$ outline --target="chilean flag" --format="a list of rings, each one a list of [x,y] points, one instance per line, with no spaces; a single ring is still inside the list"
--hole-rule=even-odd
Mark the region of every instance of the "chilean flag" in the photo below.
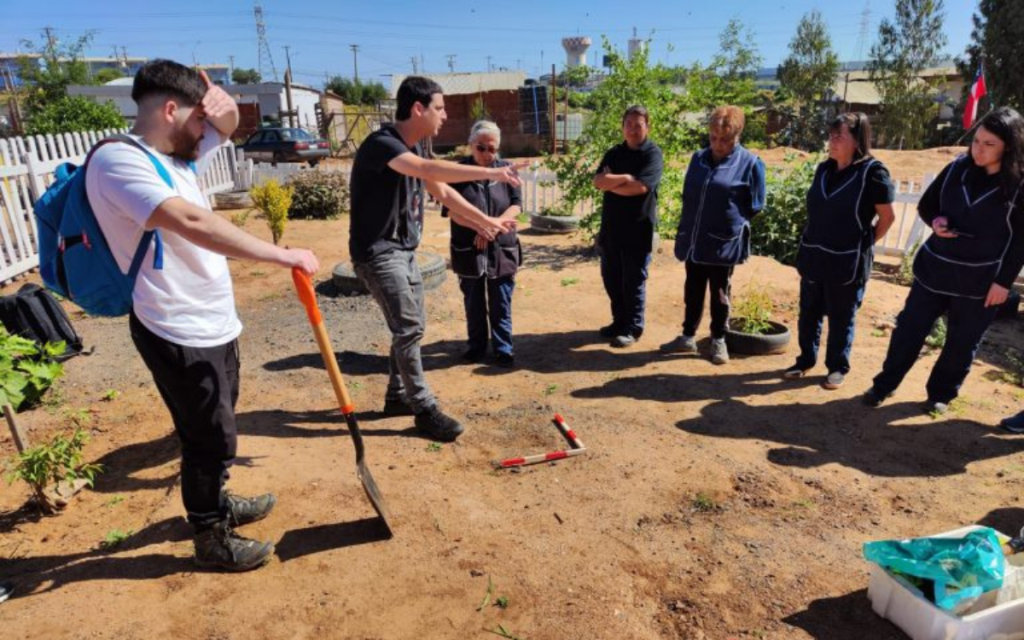
[[[963,126],[965,130],[969,129],[975,120],[979,101],[987,93],[983,70],[980,66],[975,79],[970,89],[965,108],[963,118]]]

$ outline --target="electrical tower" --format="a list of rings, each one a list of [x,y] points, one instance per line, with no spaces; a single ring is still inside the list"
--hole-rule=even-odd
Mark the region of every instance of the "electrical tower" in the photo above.
[[[866,0],[863,12],[861,13],[860,30],[857,45],[857,52],[856,61],[862,61],[864,48],[867,41],[870,24],[871,11],[870,8],[870,0]]]
[[[256,1],[254,9],[258,40],[258,72],[260,76],[266,78],[265,69],[269,69],[272,74],[274,82],[278,82],[278,75],[273,60],[269,44],[267,39],[262,7],[258,0]]]

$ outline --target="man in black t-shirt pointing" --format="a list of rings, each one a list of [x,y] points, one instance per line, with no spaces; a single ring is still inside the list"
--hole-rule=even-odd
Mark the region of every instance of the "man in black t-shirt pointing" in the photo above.
[[[449,210],[453,220],[489,239],[514,228],[515,222],[491,218],[472,205],[445,183],[488,180],[520,185],[516,165],[487,168],[426,159],[419,141],[437,134],[446,119],[441,86],[428,78],[409,76],[401,83],[397,95],[396,123],[387,125],[370,135],[357,150],[351,178],[351,218],[349,248],[354,268],[381,308],[393,337],[389,359],[389,379],[383,412],[388,415],[414,415],[416,427],[435,440],[452,442],[465,430],[459,422],[442,412],[425,380],[419,348],[426,322],[423,283],[414,255],[423,231],[424,187]]]

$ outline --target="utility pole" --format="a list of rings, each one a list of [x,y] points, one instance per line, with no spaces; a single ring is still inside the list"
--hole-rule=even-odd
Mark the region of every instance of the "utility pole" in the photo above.
[[[491,61],[492,57],[493,56],[490,55],[486,56],[487,62],[487,73],[491,72]]]
[[[285,44],[284,48],[286,53],[286,63],[289,74],[291,74],[290,51],[290,46]]]
[[[551,155],[555,155],[557,143],[556,114],[557,102],[555,94],[557,76],[555,70],[555,65],[552,63],[552,69],[550,82],[551,82],[550,110],[551,126],[550,130],[551,142]]]
[[[230,82],[234,83],[233,82],[234,70],[234,63],[235,55],[229,55],[229,73]]]
[[[126,47],[122,45],[121,49],[124,62],[125,66],[127,67],[129,66],[128,55],[127,57]]]
[[[353,53],[354,77],[355,82],[357,85],[359,81],[358,70],[358,60],[357,58],[360,45],[356,44],[351,44],[350,47]]]
[[[413,73],[414,75],[418,74],[418,61],[416,57],[412,56],[410,59],[412,65]]]
[[[456,54],[447,54],[448,66],[451,73],[454,73]]]

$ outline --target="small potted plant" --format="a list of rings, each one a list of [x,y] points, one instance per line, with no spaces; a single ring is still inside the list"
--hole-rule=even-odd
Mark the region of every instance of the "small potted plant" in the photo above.
[[[790,331],[786,326],[770,319],[774,308],[769,289],[753,283],[745,294],[734,307],[726,332],[725,338],[728,349],[732,353],[748,355],[764,355],[781,353],[785,351],[791,338]]]

